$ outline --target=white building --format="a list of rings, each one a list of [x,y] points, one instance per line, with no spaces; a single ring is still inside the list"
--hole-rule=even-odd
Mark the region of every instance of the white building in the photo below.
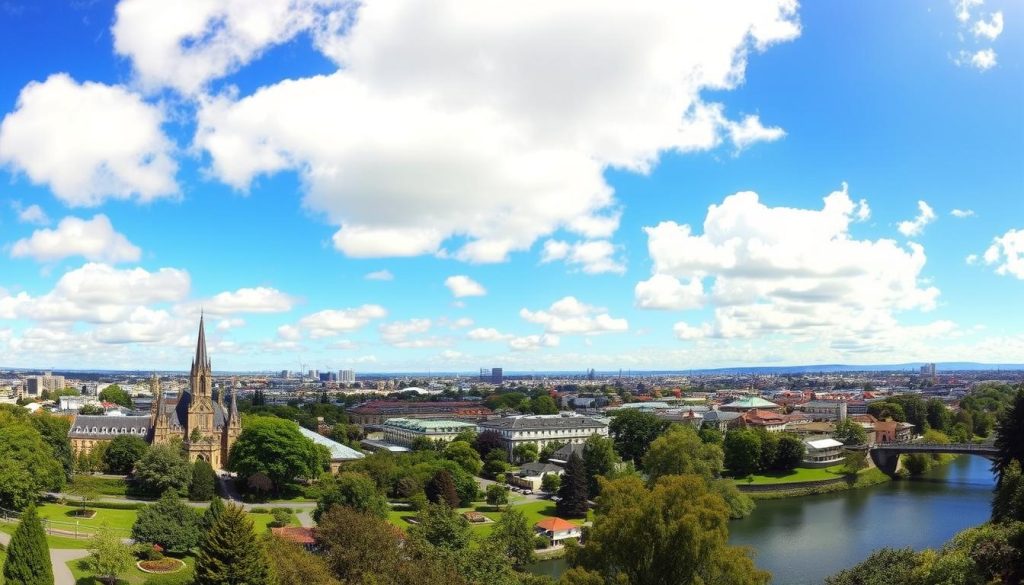
[[[818,468],[831,466],[842,462],[845,454],[843,443],[831,438],[811,440],[805,440],[806,452],[802,465],[805,467],[811,467]]]
[[[476,424],[459,421],[391,418],[384,421],[382,425],[383,437],[385,441],[392,444],[410,447],[420,438],[450,442],[461,432],[468,430],[476,431]]]
[[[338,375],[338,381],[342,383],[354,383],[356,379],[355,372],[356,371],[349,369],[345,370],[339,370]]]
[[[608,425],[593,418],[580,416],[538,415],[536,416],[517,416],[488,420],[478,423],[480,432],[493,431],[499,435],[503,445],[511,455],[516,446],[525,443],[535,444],[540,451],[547,443],[556,442],[577,444],[582,443],[593,434],[608,436]]]

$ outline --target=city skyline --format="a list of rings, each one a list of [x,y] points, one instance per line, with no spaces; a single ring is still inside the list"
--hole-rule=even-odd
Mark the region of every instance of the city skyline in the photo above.
[[[745,366],[949,362],[1024,363],[1024,315],[1015,310],[1024,291],[1024,34],[1024,7],[1010,2],[801,6],[789,1],[722,4],[692,16],[682,4],[652,2],[635,9],[607,2],[555,9],[543,4],[456,14],[455,3],[420,3],[270,2],[185,17],[159,2],[123,0],[111,5],[4,4],[0,48],[6,67],[0,92],[0,366],[43,369],[177,370],[189,354],[200,312],[205,310],[214,372],[326,369],[366,372],[468,372],[499,365],[507,371],[673,370]]]

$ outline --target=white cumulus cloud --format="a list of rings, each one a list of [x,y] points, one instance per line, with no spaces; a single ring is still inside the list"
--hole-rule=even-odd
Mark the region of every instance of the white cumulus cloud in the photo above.
[[[42,208],[37,204],[32,204],[27,207],[22,207],[19,201],[14,201],[12,206],[17,214],[19,222],[37,225],[46,225],[50,223],[50,219]]]
[[[332,239],[337,249],[353,257],[445,255],[472,262],[497,262],[562,228],[588,239],[606,239],[618,224],[615,201],[603,173],[610,168],[647,172],[664,152],[713,148],[728,138],[739,148],[781,136],[782,130],[766,126],[756,116],[730,122],[720,104],[703,101],[703,90],[726,91],[742,83],[749,53],[798,36],[795,0],[738,0],[699,4],[665,0],[633,5],[608,0],[553,3],[530,0],[519,3],[400,0],[388,3],[362,2],[351,12],[314,2],[304,3],[296,25],[291,11],[254,38],[252,47],[265,47],[290,37],[296,28],[312,30],[316,45],[340,66],[334,74],[281,81],[241,98],[228,92],[202,99],[194,145],[210,155],[212,175],[243,191],[258,177],[294,169],[303,177],[305,206],[340,228]],[[211,2],[187,27],[174,20],[166,32],[140,33],[138,43],[156,45],[157,65],[145,66],[134,56],[136,67],[171,80],[193,58],[202,58],[239,30],[229,2]],[[259,53],[255,48],[240,56],[209,58],[220,65],[184,77],[207,80]],[[165,3],[137,3],[155,11]],[[164,27],[149,19],[146,28]],[[271,10],[259,7],[253,18]]]
[[[464,275],[455,275],[447,278],[444,283],[446,287],[450,290],[453,296],[457,298],[477,296],[484,296],[487,290],[480,284],[469,277]]]
[[[42,82],[31,82],[20,91],[15,111],[6,115],[0,127],[0,162],[26,174],[33,183],[47,185],[59,199],[72,206],[97,206],[107,199],[137,198],[143,202],[178,193],[174,176],[178,166],[172,157],[173,145],[160,129],[165,116],[159,107],[147,103],[123,87],[90,82],[80,84],[65,74],[54,74]]]
[[[204,300],[191,303],[185,310],[194,313],[201,309],[208,313],[215,315],[227,315],[239,313],[277,313],[290,311],[295,303],[295,298],[274,288],[266,287],[239,288],[234,291],[224,291]]]
[[[10,255],[15,258],[27,257],[42,262],[51,262],[70,257],[79,256],[91,261],[114,263],[138,261],[141,256],[141,250],[120,233],[115,231],[109,219],[105,215],[99,214],[88,220],[68,216],[62,220],[55,229],[38,229],[28,238],[18,240],[12,245]]]
[[[857,217],[858,204],[850,198],[845,187],[825,197],[823,207],[819,210],[766,206],[754,192],[741,192],[726,197],[722,203],[709,206],[701,234],[695,234],[690,226],[669,221],[645,228],[654,275],[637,286],[635,293],[638,307],[687,309],[697,306],[702,282],[705,289],[702,302],[713,307],[713,321],[701,324],[677,323],[674,333],[682,339],[716,338],[754,338],[784,333],[800,340],[842,345],[857,339],[865,342],[894,343],[902,330],[894,315],[900,311],[933,309],[939,290],[923,284],[920,274],[926,260],[923,247],[912,242],[903,247],[891,239],[858,240],[848,230]]]
[[[560,260],[571,266],[579,266],[584,273],[591,274],[597,274],[608,273],[621,274],[625,272],[625,265],[615,257],[616,247],[610,242],[606,240],[596,240],[571,243],[559,240],[546,240],[543,245],[541,257],[541,263],[547,263]]]
[[[387,311],[382,306],[371,304],[365,304],[359,307],[343,309],[329,309],[316,312],[300,319],[299,326],[309,332],[310,337],[316,339],[328,337],[361,329],[373,320],[386,317]]]
[[[918,206],[919,214],[912,220],[901,221],[898,225],[898,231],[905,236],[910,237],[919,235],[923,232],[924,227],[936,219],[936,215],[933,209],[923,200],[918,200]]]
[[[366,274],[364,278],[368,280],[386,281],[390,281],[394,279],[394,275],[388,270],[384,269],[382,270],[374,271]]]
[[[986,250],[983,256],[985,263],[990,266],[995,265],[996,274],[1009,275],[1024,280],[1024,229],[1010,229],[1004,234],[995,238],[992,243]]]
[[[520,315],[524,320],[534,323],[543,325],[547,334],[596,334],[610,332],[622,332],[628,330],[628,321],[623,318],[615,318],[609,315],[605,309],[586,304],[571,296],[567,296],[555,302],[546,310],[540,310],[534,311],[524,308],[520,310]]]
[[[980,19],[976,21],[972,30],[976,36],[985,38],[989,40],[994,40],[1000,36],[1003,31],[1004,25],[1003,14],[1000,10],[990,15],[990,20],[986,21]]]
[[[953,216],[957,218],[966,218],[971,217],[975,215],[974,211],[970,209],[954,209],[949,213]]]

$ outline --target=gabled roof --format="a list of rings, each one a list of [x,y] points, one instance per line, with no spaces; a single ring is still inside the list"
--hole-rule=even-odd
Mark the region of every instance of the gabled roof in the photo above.
[[[313,529],[308,527],[288,526],[280,527],[271,528],[272,534],[285,540],[302,545],[310,545],[315,544],[315,539],[313,535]]]
[[[539,521],[535,525],[536,528],[551,532],[560,532],[565,531],[578,530],[579,526],[560,518],[555,517]]]
[[[536,462],[531,462],[521,466],[517,475],[521,477],[535,477],[551,473],[559,474],[563,472],[563,469],[559,466],[550,463]]]

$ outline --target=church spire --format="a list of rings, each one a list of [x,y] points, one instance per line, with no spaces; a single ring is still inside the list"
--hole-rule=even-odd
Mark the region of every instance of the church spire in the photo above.
[[[208,371],[212,368],[208,357],[205,337],[204,316],[201,312],[201,315],[196,352],[192,367],[194,373],[198,367],[198,371]]]

